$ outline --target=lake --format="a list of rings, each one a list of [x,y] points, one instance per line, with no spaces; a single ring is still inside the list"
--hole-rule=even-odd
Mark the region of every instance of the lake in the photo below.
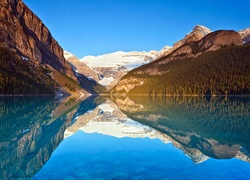
[[[0,127],[1,131],[0,142],[0,179],[63,179],[67,180],[80,179],[184,179],[249,179],[250,175],[250,98],[244,97],[149,97],[138,96],[106,98],[93,96],[88,98],[81,102],[70,101],[65,103],[56,102],[53,97],[0,97]]]

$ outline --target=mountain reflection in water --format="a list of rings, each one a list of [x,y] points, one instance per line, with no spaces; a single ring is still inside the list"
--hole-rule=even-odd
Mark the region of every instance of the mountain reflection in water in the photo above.
[[[48,160],[53,152],[64,138],[64,131],[71,123],[78,107],[78,104],[59,103],[54,100],[54,97],[0,97],[0,128],[1,132],[0,141],[0,179],[32,178],[34,174],[38,172]],[[88,98],[85,102],[89,102]],[[91,102],[87,104],[91,106]]]
[[[250,98],[243,98],[205,97],[175,97],[155,98],[149,98],[133,97],[127,98],[116,98],[114,100],[122,111],[129,117],[134,120],[150,127],[167,136],[174,146],[180,149],[191,158],[196,163],[201,162],[210,157],[218,159],[226,159],[235,157],[248,162],[250,161],[250,102]]]
[[[244,161],[250,162],[250,112],[249,114],[250,104],[249,99],[245,98],[209,98],[211,99],[192,97],[168,97],[165,99],[158,99],[134,97],[127,98],[116,98],[112,101],[108,100],[93,110],[77,117],[77,121],[65,131],[65,137],[69,136],[81,130],[87,133],[98,133],[112,136],[120,138],[124,137],[137,138],[157,138],[165,142],[171,142],[176,147],[180,149],[193,160],[194,163],[199,163],[204,161],[210,157],[218,159],[227,159],[235,157]]]
[[[111,179],[127,179],[131,177],[142,178],[148,176],[152,178],[161,178],[166,177],[166,168],[174,168],[173,170],[179,172],[182,167],[174,167],[169,160],[173,157],[168,157],[169,162],[162,163],[163,156],[173,151],[169,149],[171,144],[188,156],[195,164],[205,162],[210,158],[215,159],[225,159],[236,158],[243,162],[250,162],[250,98],[226,98],[176,97],[157,98],[137,97],[131,97],[114,97],[110,99],[99,97],[91,97],[80,103],[73,105],[63,114],[58,113],[67,110],[66,104],[59,104],[49,97],[6,97],[0,99],[1,107],[0,126],[1,130],[0,145],[0,164],[1,179],[7,179],[31,177],[37,179],[60,178],[64,177],[82,179],[105,177],[109,174]],[[183,161],[182,165],[189,163],[181,154],[177,153],[179,161]],[[169,178],[178,178],[176,174],[168,175]],[[240,169],[250,168],[250,163]],[[103,164],[99,164],[101,155]],[[227,173],[227,177],[237,177],[231,175]],[[65,166],[75,166],[75,171],[70,167]],[[146,169],[152,166],[150,172]],[[156,167],[158,174],[154,174]],[[118,168],[117,173],[112,171]],[[161,146],[157,140],[162,141]],[[120,159],[120,154],[125,159]],[[95,173],[98,169],[99,176]],[[191,175],[188,179],[194,179]],[[135,168],[137,163],[139,167]],[[144,158],[148,159],[149,163]]]

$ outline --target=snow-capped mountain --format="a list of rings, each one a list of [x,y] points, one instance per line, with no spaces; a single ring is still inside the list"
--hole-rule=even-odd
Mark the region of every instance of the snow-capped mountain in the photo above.
[[[111,88],[116,85],[119,79],[125,75],[129,71],[144,64],[150,63],[158,57],[158,56],[163,54],[172,47],[166,46],[159,51],[153,50],[149,52],[144,51],[140,52],[135,51],[129,52],[118,51],[113,53],[105,54],[97,56],[86,56],[81,59],[77,59],[77,57],[71,53],[64,51],[64,58],[68,61],[74,66],[76,71],[88,77],[93,79],[100,84],[107,87],[107,88]]]
[[[83,62],[92,69],[99,74],[101,78],[98,82],[100,84],[107,87],[107,88],[111,88],[116,85],[120,78],[122,77],[129,71],[144,64],[145,64],[149,63],[155,59],[157,55],[157,51],[143,52],[135,52],[137,51],[129,52],[118,51],[116,52],[102,55],[98,56],[86,56],[79,60]]]
[[[118,51],[113,53],[96,56],[86,56],[79,60],[87,64],[86,65],[93,69],[93,70],[99,74],[101,78],[98,82],[100,84],[107,87],[107,88],[111,88],[116,85],[120,78],[122,77],[129,71],[144,64],[150,63],[151,62],[158,57],[159,53],[161,53],[161,54],[169,49],[171,47],[165,47],[164,50],[160,51],[155,51],[153,50],[149,52],[139,52],[135,51],[129,52]]]

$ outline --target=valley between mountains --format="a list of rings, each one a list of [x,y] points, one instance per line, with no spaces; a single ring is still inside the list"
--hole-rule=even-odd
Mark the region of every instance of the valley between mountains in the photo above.
[[[173,47],[167,46],[160,51],[140,52],[122,52],[122,51],[96,56],[87,56],[81,59],[66,51],[64,53],[65,58],[71,63],[75,72],[82,74],[88,79],[96,82],[110,90],[112,94],[124,95],[143,94],[154,96],[179,95],[246,95],[250,93],[249,89],[250,85],[250,76],[249,45],[249,36],[250,28],[237,32],[230,30],[220,30],[213,32],[209,29],[198,24],[194,29],[181,40],[175,43]]]
[[[148,52],[136,52],[138,51],[126,52],[121,51],[95,56],[85,56],[80,59],[68,51],[63,49],[52,36],[49,30],[37,16],[20,0],[2,0],[0,4],[1,9],[0,14],[1,21],[0,28],[0,67],[1,71],[0,78],[0,95],[23,94],[55,94],[58,98],[72,95],[76,98],[92,94],[107,94],[126,95],[141,94],[153,96],[180,95],[250,95],[250,28],[245,29],[238,32],[231,30],[222,30],[212,31],[204,26],[198,25],[182,39],[174,44],[172,47],[167,45],[160,50],[152,50]]]

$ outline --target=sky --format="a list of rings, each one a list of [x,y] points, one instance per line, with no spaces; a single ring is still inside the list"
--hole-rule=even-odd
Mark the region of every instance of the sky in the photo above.
[[[167,45],[171,46],[177,41],[181,39],[197,25],[202,25],[207,27],[213,31],[221,29],[230,29],[238,31],[250,27],[250,1],[246,0],[209,0],[211,1],[183,0],[181,1],[175,0],[85,0],[22,0],[43,22],[49,29],[52,35],[58,42],[64,50],[71,52],[79,58],[89,55],[95,56],[109,53],[117,51],[142,51],[159,50]]]

